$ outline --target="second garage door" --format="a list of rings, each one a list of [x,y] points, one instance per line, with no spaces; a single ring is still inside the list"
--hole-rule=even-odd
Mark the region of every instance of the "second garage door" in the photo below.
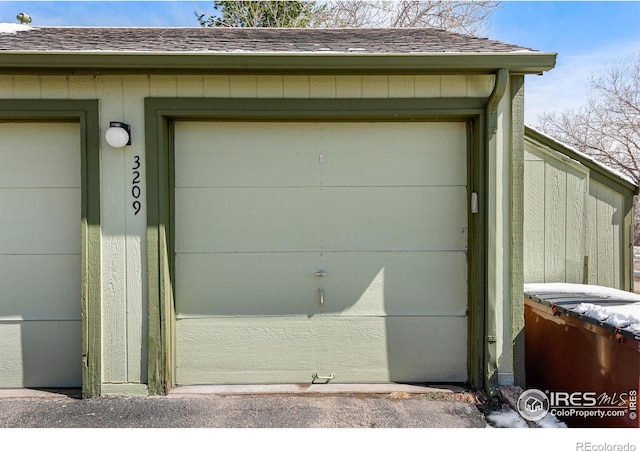
[[[0,265],[0,388],[43,387],[81,387],[82,350],[81,319],[81,165],[80,128],[78,123],[0,123]]]
[[[348,123],[180,122],[175,125],[175,243],[176,367],[177,384],[284,383],[334,380],[338,382],[431,381],[467,381],[467,149],[465,123]]]

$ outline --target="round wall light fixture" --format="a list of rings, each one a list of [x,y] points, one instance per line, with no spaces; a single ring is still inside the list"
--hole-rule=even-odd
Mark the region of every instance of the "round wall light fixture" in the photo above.
[[[117,148],[121,148],[131,144],[131,127],[127,124],[119,122],[110,122],[110,126],[107,130],[105,134],[105,138],[108,144],[112,147]]]

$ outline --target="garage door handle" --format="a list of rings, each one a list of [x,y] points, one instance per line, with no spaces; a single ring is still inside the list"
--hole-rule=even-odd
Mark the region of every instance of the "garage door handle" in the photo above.
[[[321,288],[318,289],[320,296],[320,305],[324,305],[324,290]]]
[[[321,271],[316,272],[315,275],[319,277],[322,277],[327,276],[327,273],[321,270]]]
[[[329,383],[331,380],[335,379],[335,375],[336,374],[332,373],[328,376],[323,376],[316,374],[318,373],[313,373],[312,376],[312,382],[315,383],[315,381],[320,379],[325,380],[325,383]]]

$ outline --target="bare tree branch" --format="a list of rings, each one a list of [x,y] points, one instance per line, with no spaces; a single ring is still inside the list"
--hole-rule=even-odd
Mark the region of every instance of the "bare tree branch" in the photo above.
[[[609,68],[603,75],[590,78],[590,96],[585,106],[576,110],[567,110],[559,114],[544,114],[539,117],[541,129],[546,133],[589,155],[628,176],[640,186],[640,53],[630,62],[624,62]],[[636,228],[635,243],[640,245],[640,226]],[[640,211],[636,207],[635,214],[636,224],[640,223]]]
[[[499,5],[497,1],[404,0],[400,1],[380,0],[331,0],[326,2],[294,0],[264,1],[253,0],[213,0],[214,13],[209,15],[194,13],[201,26],[214,27],[279,27],[372,28],[409,27],[437,28],[459,33],[483,36],[487,35],[490,16]]]
[[[485,35],[492,12],[499,6],[499,2],[491,1],[444,1],[430,0],[392,1],[336,0],[327,2],[327,18],[323,25],[327,27],[414,27],[437,28],[466,34]]]

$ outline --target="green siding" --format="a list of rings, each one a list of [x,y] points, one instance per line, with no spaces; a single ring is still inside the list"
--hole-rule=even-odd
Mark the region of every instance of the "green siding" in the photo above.
[[[630,276],[632,269],[627,248],[629,244],[629,219],[632,194],[624,180],[617,184],[615,175],[605,175],[601,169],[588,166],[544,145],[533,137],[526,140],[525,175],[525,243],[525,282],[551,282],[586,283],[627,290],[631,289]]]
[[[147,268],[147,262],[168,269],[170,265],[165,248],[173,239],[163,237],[172,211],[160,212],[155,206],[160,198],[164,206],[166,194],[149,189],[144,190],[141,215],[133,216],[129,198],[132,155],[142,156],[144,184],[162,190],[165,182],[158,179],[157,161],[146,162],[144,149],[171,142],[171,117],[251,119],[262,114],[269,119],[388,120],[470,120],[470,189],[479,193],[481,210],[470,218],[470,235],[477,249],[482,249],[486,236],[485,135],[485,105],[494,83],[494,69],[471,73],[462,68],[459,72],[442,75],[440,71],[391,75],[333,74],[320,73],[263,75],[249,74],[133,74],[124,70],[118,75],[41,72],[37,75],[16,72],[0,74],[0,97],[15,101],[3,101],[2,108],[20,110],[27,116],[69,121],[80,120],[83,143],[88,143],[87,167],[91,172],[86,180],[94,198],[102,201],[102,223],[99,201],[91,202],[89,206],[86,243],[101,243],[102,253],[88,252],[94,257],[86,267],[89,299],[103,299],[86,321],[94,341],[84,340],[96,349],[87,353],[94,393],[100,393],[100,383],[110,385],[109,393],[126,384],[145,384],[148,373],[159,375],[154,381],[169,381],[174,356],[167,346],[167,365],[155,358],[157,351],[164,349],[158,341],[160,325],[168,342],[172,342],[172,322],[171,279]],[[486,279],[485,269],[487,252],[470,253],[469,280],[476,297],[470,304],[470,362],[482,365]],[[133,145],[121,151],[109,148],[100,135],[100,127],[107,127],[110,120],[122,120],[132,125]],[[237,104],[229,97],[280,97],[278,106],[270,111],[260,111],[248,98]],[[93,110],[79,106],[80,114],[65,112],[71,100],[90,99]],[[146,97],[159,97],[158,107],[165,111],[145,110]],[[374,99],[338,101],[340,97],[361,98],[370,96]],[[153,304],[159,292],[168,303]],[[149,120],[157,135],[145,133]],[[158,169],[170,179],[170,168],[162,166]],[[477,373],[471,372],[471,380],[478,387]],[[156,248],[146,249],[147,243],[155,243]],[[155,385],[156,392],[162,392],[165,387]],[[288,109],[289,113],[278,113],[278,109]],[[147,369],[147,361],[157,367]],[[176,100],[177,95],[191,98]],[[291,104],[286,97],[296,97]],[[162,322],[154,322],[162,314]],[[42,104],[44,113],[37,112]],[[153,320],[147,322],[147,312]]]
[[[625,267],[623,258],[624,254],[622,246],[625,241],[623,218],[624,197],[619,193],[597,182],[591,181],[589,189],[588,232],[589,268],[589,283],[616,288],[624,289],[624,283],[623,272]]]
[[[555,282],[582,283],[584,279],[584,256],[587,255],[585,247],[586,233],[586,194],[589,185],[588,170],[576,162],[558,157],[532,145],[527,145],[525,156],[525,207],[524,240],[525,258],[524,263],[525,283],[538,282]]]

